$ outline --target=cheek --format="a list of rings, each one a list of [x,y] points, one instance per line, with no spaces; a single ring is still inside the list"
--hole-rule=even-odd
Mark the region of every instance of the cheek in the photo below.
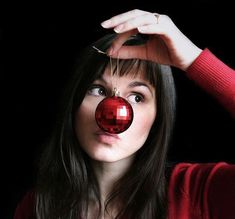
[[[90,122],[94,114],[94,110],[90,103],[89,102],[84,100],[80,106],[76,113],[75,120],[76,126],[79,127],[85,127],[82,125],[86,125],[85,124]]]
[[[142,110],[138,111],[135,113],[136,115],[134,123],[135,127],[135,130],[141,135],[145,135],[147,137],[154,121],[156,116],[156,112],[154,107],[152,107],[146,110]]]
[[[80,123],[82,123],[86,124],[90,122],[94,121],[95,117],[95,111],[97,106],[102,99],[103,98],[93,98],[89,96],[85,96],[85,97],[79,108],[76,113],[76,124],[84,125]],[[79,126],[82,127],[84,126]]]
[[[87,100],[90,98],[85,98],[77,111],[75,117],[75,129],[76,135],[79,141],[81,142],[88,137],[87,135],[94,129],[95,125],[95,111],[97,103]]]
[[[145,142],[147,138],[156,116],[156,111],[154,106],[150,107],[148,107],[144,109],[142,108],[134,109],[134,119],[132,124],[129,129],[125,132],[124,131],[123,136],[126,140],[127,138],[128,144],[135,146],[137,149],[141,147]]]

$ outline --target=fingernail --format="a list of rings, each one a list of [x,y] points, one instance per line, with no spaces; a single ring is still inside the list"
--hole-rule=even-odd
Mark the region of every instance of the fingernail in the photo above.
[[[139,32],[141,32],[145,31],[145,28],[143,27],[139,27],[137,28]]]
[[[102,21],[101,26],[105,28],[108,27],[110,27],[108,26],[112,23],[111,22],[110,20],[107,20],[103,22]]]
[[[108,55],[111,56],[112,56],[113,52],[114,51],[112,47],[110,47],[107,52]]]
[[[117,33],[121,32],[122,28],[123,30],[123,25],[120,25],[116,27],[115,26],[114,31]]]

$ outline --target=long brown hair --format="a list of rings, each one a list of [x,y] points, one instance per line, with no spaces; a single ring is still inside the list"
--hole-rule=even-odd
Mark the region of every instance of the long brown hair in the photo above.
[[[58,122],[50,140],[46,146],[41,158],[36,190],[36,211],[37,219],[49,219],[56,218],[77,219],[86,218],[89,202],[91,197],[101,206],[99,187],[88,156],[80,147],[74,132],[74,113],[79,107],[91,83],[102,74],[109,63],[110,59],[106,55],[100,54],[91,47],[95,46],[103,51],[107,50],[115,36],[115,33],[104,37],[85,49],[80,55],[77,61],[74,73],[68,85],[61,103],[61,110],[58,116]],[[106,203],[106,211],[117,200],[121,201],[121,206],[115,218],[156,219],[165,219],[167,214],[167,184],[165,178],[166,157],[174,123],[175,107],[175,90],[174,81],[170,67],[143,60],[129,59],[131,60],[120,60],[120,74],[128,74],[132,67],[144,69],[145,76],[156,89],[157,107],[157,115],[148,137],[142,148],[137,152],[133,163],[129,170],[116,184],[115,189],[110,195]],[[143,43],[145,41],[138,35],[131,37],[126,43],[130,45]],[[101,217],[101,209],[97,215],[97,219]]]

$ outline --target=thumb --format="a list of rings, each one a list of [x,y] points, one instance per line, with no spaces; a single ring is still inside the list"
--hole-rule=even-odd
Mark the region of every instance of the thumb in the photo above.
[[[112,56],[113,55],[118,51],[127,40],[129,37],[139,32],[135,29],[135,30],[128,31],[123,33],[118,34],[114,40],[112,44],[108,50],[108,52],[107,50],[108,55]]]
[[[146,53],[146,49],[145,45],[140,45],[138,46],[122,46],[117,50],[111,54],[109,55],[113,58],[128,59],[142,59],[146,60],[147,58]]]

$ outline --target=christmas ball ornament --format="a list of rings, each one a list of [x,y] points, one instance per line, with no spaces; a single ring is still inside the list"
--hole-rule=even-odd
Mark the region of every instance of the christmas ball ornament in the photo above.
[[[126,131],[130,126],[133,120],[133,111],[132,107],[128,101],[121,97],[115,95],[111,97],[107,97],[101,101],[98,105],[96,109],[95,116],[96,121],[99,127],[104,131],[109,133],[116,134]]]

